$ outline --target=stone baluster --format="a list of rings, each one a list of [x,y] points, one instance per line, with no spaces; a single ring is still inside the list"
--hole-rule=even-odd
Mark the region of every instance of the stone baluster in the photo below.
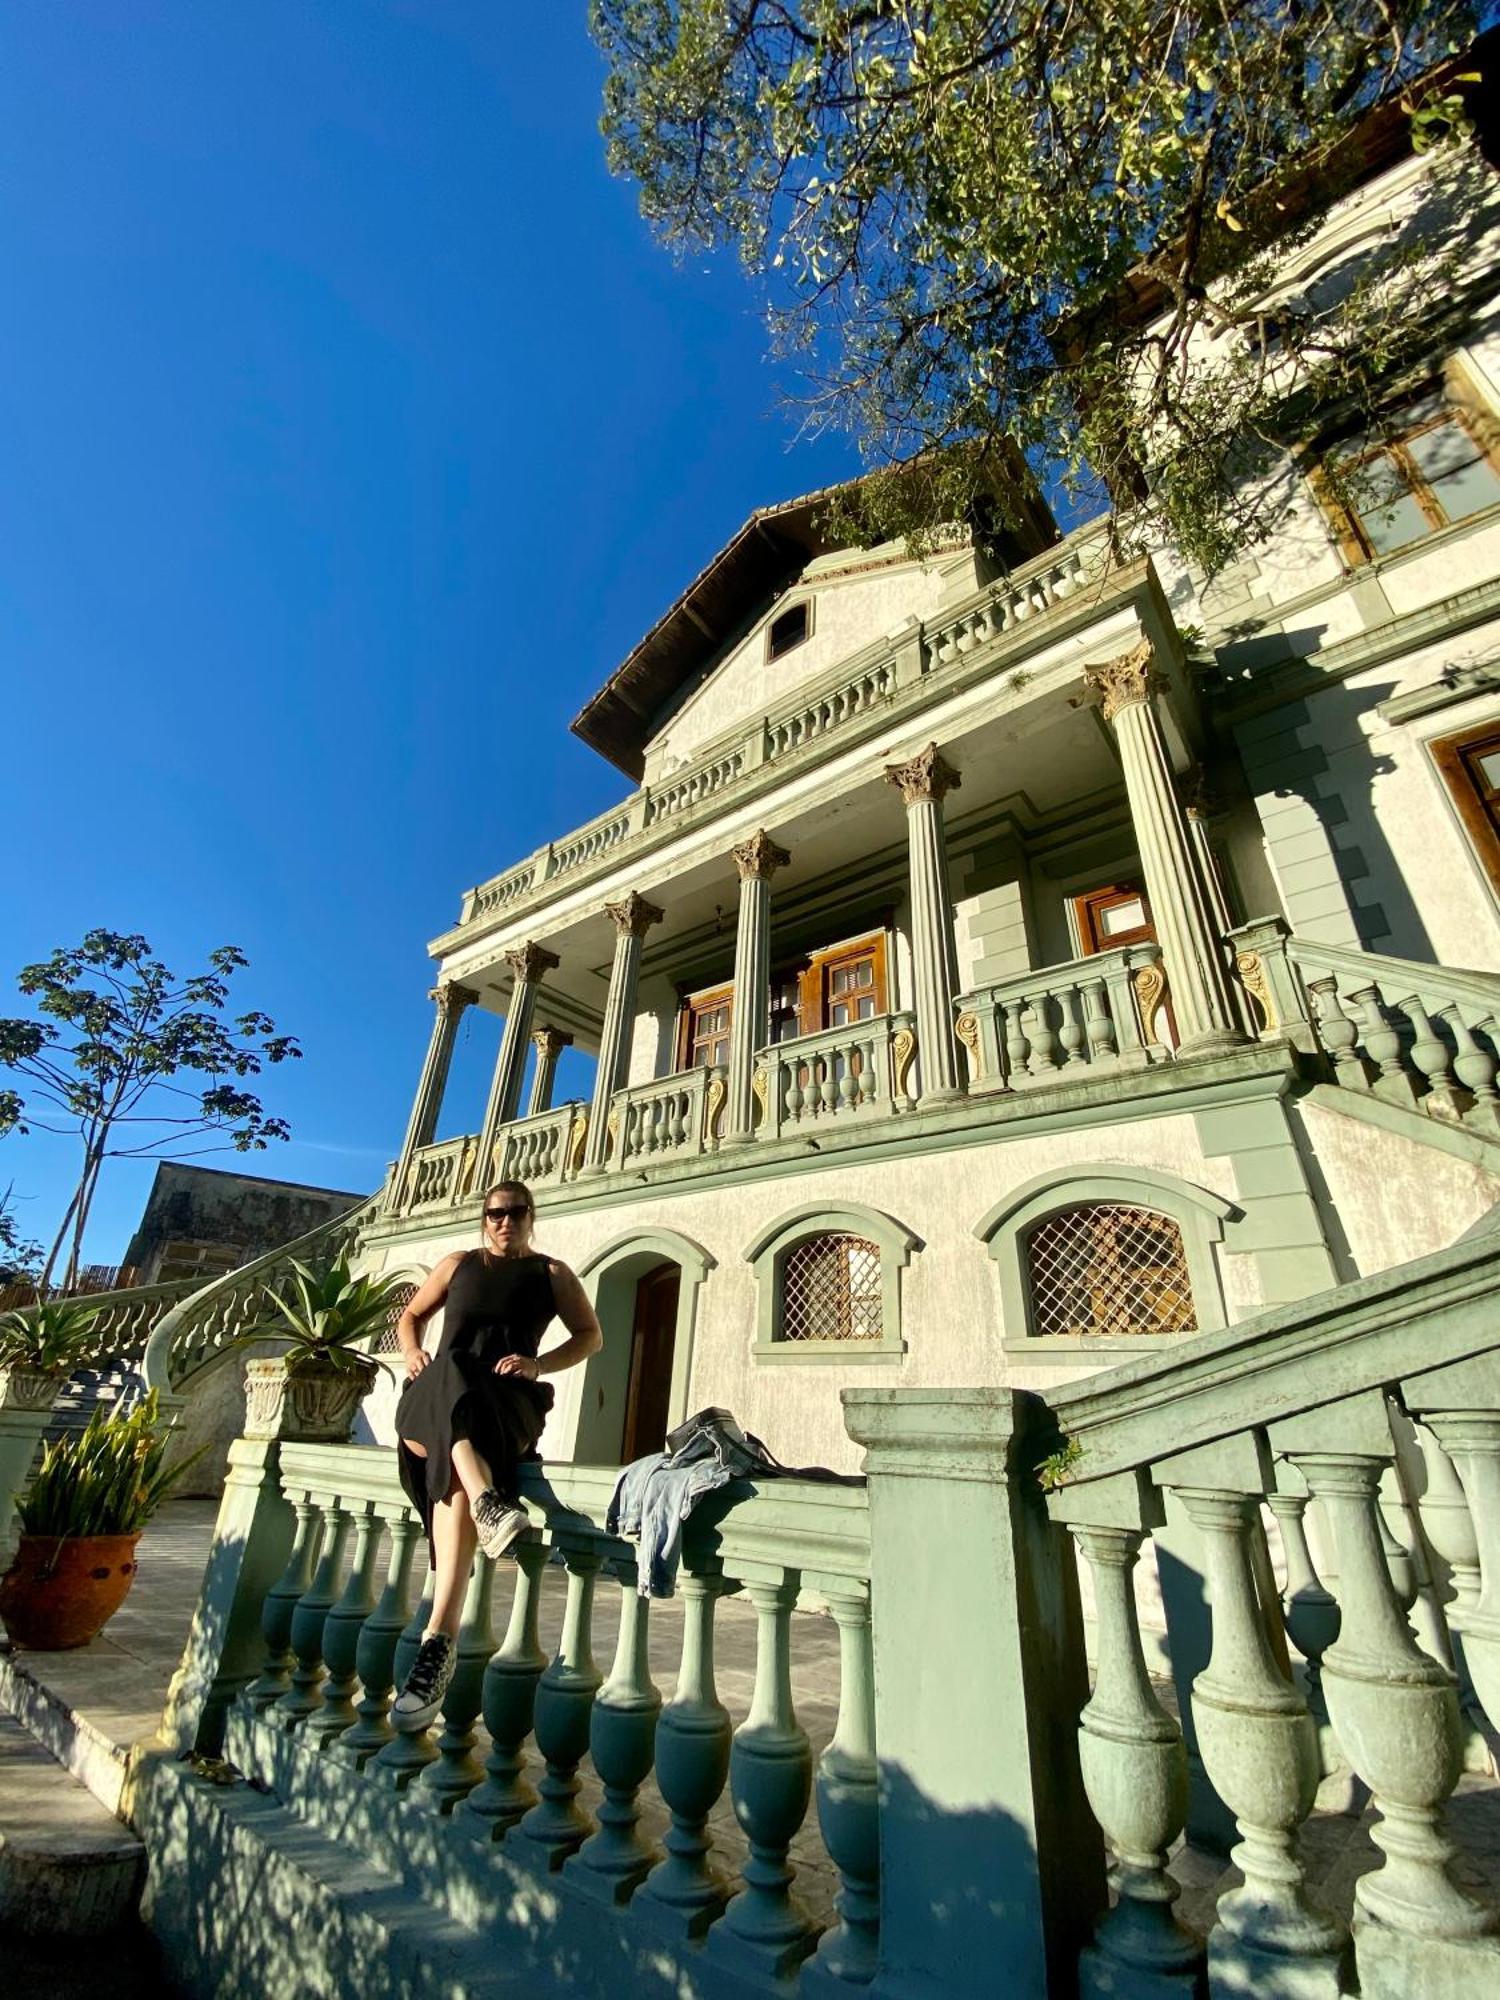
[[[804,1820],[811,1797],[812,1759],[808,1738],[794,1717],[790,1666],[790,1627],[800,1582],[797,1572],[777,1570],[763,1577],[747,1576],[742,1581],[757,1614],[756,1673],[750,1711],[732,1740],[730,1779],[735,1814],[750,1843],[741,1890],[731,1898],[722,1919],[709,1933],[708,1953],[721,1961],[772,1978],[784,1976],[814,1947],[817,1931],[790,1890],[795,1873],[787,1852]]]
[[[706,1823],[728,1780],[732,1724],[717,1696],[714,1671],[714,1614],[718,1597],[738,1587],[718,1574],[684,1572],[678,1587],[684,1605],[682,1655],[674,1697],[662,1709],[656,1732],[655,1773],[657,1786],[672,1818],[664,1839],[665,1855],[638,1890],[632,1907],[678,1938],[701,1937],[726,1906],[727,1884],[710,1862],[711,1842]]]
[[[363,1692],[356,1706],[356,1721],[331,1747],[331,1755],[359,1767],[391,1740],[394,1732],[388,1718],[394,1687],[394,1660],[397,1643],[409,1613],[410,1578],[420,1527],[412,1513],[404,1512],[389,1524],[389,1552],[386,1582],[376,1606],[359,1628],[356,1650],[356,1669]]]
[[[663,912],[633,891],[622,900],[604,907],[617,935],[601,1034],[593,1098],[589,1117],[583,1173],[590,1176],[605,1173],[609,1139],[609,1116],[614,1095],[624,1084],[644,936],[647,930],[663,920]]]
[[[1059,1037],[1062,1046],[1064,1066],[1085,1060],[1085,1029],[1081,1015],[1079,989],[1070,983],[1062,989],[1058,997],[1062,1016]]]
[[[1337,1081],[1346,1088],[1368,1091],[1371,1085],[1369,1065],[1358,1050],[1360,1030],[1345,1010],[1338,992],[1336,977],[1329,975],[1308,982],[1307,990],[1314,1003],[1318,1038],[1333,1062]]]
[[[1050,1511],[1068,1524],[1093,1577],[1098,1663],[1093,1693],[1079,1720],[1079,1744],[1084,1788],[1091,1808],[1116,1856],[1110,1875],[1116,1903],[1096,1924],[1094,1940],[1079,1962],[1079,1991],[1088,2000],[1139,1989],[1166,2000],[1173,1995],[1195,2000],[1202,1990],[1204,1943],[1174,1915],[1179,1886],[1166,1867],[1166,1854],[1184,1827],[1188,1806],[1188,1763],[1181,1728],[1156,1699],[1145,1662],[1132,1577],[1145,1536],[1164,1519],[1159,1498],[1146,1482],[1128,1478],[1054,1496]]]
[[[480,1179],[487,1183],[497,1173],[496,1146],[502,1128],[518,1116],[526,1053],[539,982],[545,972],[557,968],[558,957],[533,942],[502,954],[513,975],[499,1051],[481,1129],[478,1158]]]
[[[417,1776],[438,1754],[429,1730],[396,1732],[371,1761],[371,1768],[398,1791],[405,1791]],[[398,1691],[403,1687],[431,1618],[433,1599],[433,1585],[430,1572],[421,1598],[398,1638],[392,1662],[393,1684]]]
[[[1448,1022],[1455,1044],[1454,1070],[1459,1082],[1471,1095],[1474,1100],[1465,1115],[1465,1122],[1493,1132],[1500,1129],[1500,1094],[1496,1087],[1497,1064],[1494,1055],[1477,1040],[1476,1034],[1465,1022],[1459,1005],[1455,1003],[1437,1010],[1436,1018]],[[1487,1017],[1474,1025],[1494,1042],[1497,1023]]]
[[[790,856],[762,829],[732,849],[739,880],[739,898],[731,1020],[725,1141],[732,1144],[750,1141],[754,1128],[753,1070],[756,1052],[769,1041],[770,923],[770,885],[773,872],[790,864]]]
[[[443,1726],[437,1741],[437,1758],[422,1771],[412,1789],[413,1799],[445,1816],[482,1781],[485,1771],[474,1754],[476,1726],[481,1711],[483,1678],[494,1647],[490,1608],[495,1566],[481,1553],[476,1551],[461,1613],[455,1672],[441,1707]]]
[[[1002,1001],[1005,1023],[1005,1050],[1008,1079],[1012,1085],[1026,1075],[1030,1044],[1023,1027],[1023,1018],[1028,1003],[1021,997]]]
[[[1085,980],[1082,985],[1088,1053],[1091,1061],[1112,1061],[1118,1057],[1118,1043],[1115,1027],[1107,1006],[1105,982],[1098,978]]]
[[[652,1768],[661,1694],[650,1678],[648,1653],[650,1600],[639,1595],[635,1563],[617,1558],[607,1566],[619,1583],[620,1620],[611,1672],[594,1701],[590,1724],[590,1757],[605,1789],[598,1827],[566,1865],[566,1873],[584,1891],[613,1904],[625,1903],[662,1856],[640,1834],[637,1794]]]
[[[319,1557],[309,1588],[300,1597],[292,1615],[290,1641],[296,1660],[287,1691],[275,1705],[274,1713],[285,1728],[297,1727],[321,1704],[324,1673],[322,1646],[324,1624],[331,1610],[338,1587],[351,1518],[338,1497],[334,1496],[324,1506],[324,1528]]]
[[[1427,1090],[1423,1100],[1424,1109],[1456,1121],[1462,1114],[1464,1102],[1458,1090],[1447,1045],[1435,1030],[1432,1019],[1418,995],[1414,994],[1397,1003],[1398,1011],[1406,1015],[1412,1025],[1414,1037],[1410,1053],[1412,1062],[1427,1084]]]
[[[1321,1680],[1324,1652],[1337,1640],[1341,1619],[1337,1601],[1323,1585],[1314,1565],[1306,1531],[1307,1493],[1288,1489],[1297,1475],[1289,1468],[1276,1468],[1277,1491],[1268,1496],[1268,1504],[1279,1526],[1286,1563],[1286,1586],[1282,1597],[1286,1630],[1305,1662],[1307,1701],[1319,1734],[1320,1769],[1325,1777],[1347,1765],[1330,1726]]]
[[[1454,1596],[1448,1615],[1451,1623],[1462,1636],[1479,1600],[1481,1581],[1478,1541],[1470,1508],[1454,1464],[1428,1425],[1417,1425],[1417,1434],[1426,1484],[1420,1503],[1420,1517],[1429,1542],[1450,1572]]]
[[[527,1116],[541,1115],[551,1109],[557,1066],[563,1049],[572,1045],[573,1035],[552,1027],[545,1026],[532,1032],[531,1038],[535,1054],[531,1089],[527,1107]]]
[[[840,1640],[840,1694],[835,1734],[818,1762],[816,1785],[818,1816],[824,1844],[841,1877],[836,1906],[839,1921],[821,1936],[815,1957],[802,1973],[798,1992],[804,1997],[869,1984],[877,1968],[879,1927],[879,1774],[875,1751],[874,1681],[869,1587],[846,1578],[819,1578],[819,1587],[838,1625]]]
[[[360,1633],[374,1606],[372,1581],[379,1550],[381,1523],[372,1501],[354,1503],[355,1545],[349,1575],[343,1591],[329,1611],[322,1627],[322,1653],[327,1674],[321,1705],[308,1717],[305,1733],[324,1747],[357,1721],[354,1697],[357,1680],[357,1650]]]
[[[941,757],[935,741],[908,761],[886,768],[886,780],[899,789],[907,814],[910,917],[918,1044],[921,1052],[921,1102],[934,1103],[963,1095],[954,1027],[957,980],[952,907],[943,823],[943,799],[961,783],[958,773]]]
[[[1347,1937],[1342,1924],[1310,1902],[1296,1845],[1297,1831],[1312,1809],[1321,1772],[1316,1728],[1301,1695],[1279,1669],[1270,1646],[1255,1583],[1250,1537],[1258,1518],[1258,1499],[1242,1490],[1179,1484],[1175,1467],[1163,1468],[1202,1538],[1212,1614],[1212,1651],[1208,1665],[1193,1682],[1192,1701],[1199,1748],[1207,1774],[1235,1817],[1241,1837],[1231,1856],[1245,1880],[1220,1898],[1209,1944],[1210,1992],[1216,1996],[1248,1992],[1288,2000],[1320,1995],[1335,2000],[1346,1990]],[[1256,1469],[1233,1464],[1245,1439],[1234,1446],[1190,1455],[1189,1476],[1221,1463],[1238,1487],[1251,1483]]]
[[[1048,993],[1044,990],[1030,997],[1026,1003],[1030,1011],[1031,1029],[1028,1069],[1031,1075],[1040,1078],[1048,1076],[1059,1067],[1057,1056],[1058,1044],[1050,1020],[1050,1001]]]
[[[524,1540],[515,1545],[516,1583],[505,1637],[485,1669],[482,1686],[482,1714],[491,1742],[482,1783],[467,1795],[457,1815],[458,1822],[481,1838],[498,1840],[536,1804],[537,1794],[525,1777],[524,1745],[532,1733],[536,1687],[547,1662],[539,1642],[540,1583],[548,1552],[543,1542]]]
[[[1415,1102],[1415,1091],[1405,1067],[1401,1038],[1386,1013],[1378,987],[1370,984],[1348,993],[1349,1005],[1356,1010],[1364,1052],[1378,1068],[1373,1087],[1377,1093],[1399,1103],[1410,1105]]]
[[[310,1492],[302,1491],[294,1503],[295,1524],[292,1547],[284,1571],[267,1594],[262,1607],[261,1625],[266,1647],[265,1662],[260,1674],[244,1691],[242,1699],[258,1713],[285,1697],[293,1656],[291,1644],[293,1618],[297,1606],[310,1584],[323,1527],[321,1509]]]
[[[576,1800],[580,1785],[576,1769],[588,1749],[592,1707],[602,1679],[591,1650],[592,1605],[600,1557],[593,1548],[561,1543],[568,1572],[567,1596],[558,1653],[537,1682],[534,1718],[535,1741],[546,1762],[538,1803],[521,1820],[516,1835],[531,1844],[548,1869],[558,1869],[594,1828]]]
[[[408,1184],[413,1157],[420,1149],[432,1143],[437,1127],[461,1017],[466,1008],[478,1002],[475,992],[452,981],[444,981],[429,994],[435,1006],[435,1016],[427,1054],[392,1181],[395,1201],[408,1204],[412,1192]]]
[[[1450,1369],[1419,1382],[1411,1393],[1424,1409],[1424,1420],[1455,1467],[1467,1498],[1479,1568],[1479,1589],[1471,1604],[1465,1608],[1461,1628],[1465,1667],[1492,1726],[1500,1712],[1500,1384],[1493,1396],[1494,1407],[1443,1410],[1434,1406],[1453,1394],[1451,1385],[1473,1379],[1485,1364],[1470,1364],[1465,1371]]]
[[[1372,1394],[1274,1426],[1272,1445],[1289,1454],[1321,1508],[1334,1544],[1342,1622],[1339,1639],[1324,1655],[1323,1684],[1334,1729],[1358,1776],[1369,1786],[1380,1818],[1371,1831],[1384,1863],[1360,1878],[1355,1891],[1355,1935],[1360,1979],[1367,1994],[1430,1990],[1440,1962],[1456,1952],[1448,1971],[1475,1976],[1470,1947],[1492,1931],[1493,1915],[1466,1895],[1451,1875],[1452,1847],[1444,1826],[1444,1806],[1460,1772],[1462,1740],[1455,1676],[1416,1645],[1391,1583],[1380,1532],[1378,1489],[1393,1452],[1384,1400]],[[1486,1974],[1500,1979],[1500,1960]]]

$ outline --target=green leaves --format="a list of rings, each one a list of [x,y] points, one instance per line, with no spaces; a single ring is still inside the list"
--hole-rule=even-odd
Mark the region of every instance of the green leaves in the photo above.
[[[385,1332],[410,1281],[401,1274],[351,1276],[347,1257],[317,1270],[298,1260],[289,1260],[290,1280],[280,1290],[268,1289],[261,1300],[265,1316],[239,1337],[241,1345],[269,1339],[285,1343],[291,1350],[289,1368],[327,1363],[353,1372],[368,1365],[369,1357],[361,1347]]]
[[[26,1369],[62,1380],[85,1362],[92,1344],[92,1329],[102,1302],[83,1303],[52,1301],[0,1313],[0,1367]]]
[[[16,1509],[25,1533],[46,1536],[105,1536],[137,1533],[207,1446],[168,1468],[165,1463],[172,1433],[162,1424],[157,1393],[154,1389],[126,1415],[106,1415],[97,1407],[83,1432],[65,1436],[46,1447],[38,1473]]]

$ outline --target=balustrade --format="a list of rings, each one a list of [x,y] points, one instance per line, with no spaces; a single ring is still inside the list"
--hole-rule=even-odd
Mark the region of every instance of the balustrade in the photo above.
[[[1160,951],[1155,945],[1132,945],[1008,978],[960,996],[957,1032],[970,1054],[971,1086],[991,1090],[1019,1089],[1069,1080],[1087,1070],[1119,1070],[1142,1066],[1165,1055],[1150,1022],[1142,1022],[1138,993],[1159,993]]]
[[[844,1120],[857,1116],[886,1116],[915,1107],[914,1061],[916,1041],[911,1013],[895,1013],[779,1043],[759,1053],[757,1061],[766,1106],[759,1136],[778,1137],[838,1118]]]
[[[500,1129],[493,1179],[520,1181],[532,1187],[561,1181],[567,1166],[569,1138],[579,1106],[571,1101],[547,1111],[512,1121]]]
[[[725,1070],[722,1064],[680,1072],[616,1092],[610,1112],[615,1134],[610,1164],[617,1169],[671,1156],[694,1156],[715,1150],[719,1142],[719,1127],[726,1098]]]

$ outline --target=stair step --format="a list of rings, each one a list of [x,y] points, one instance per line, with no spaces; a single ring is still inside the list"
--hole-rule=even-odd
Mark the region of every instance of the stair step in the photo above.
[[[94,1937],[114,1930],[130,1916],[137,1902],[144,1871],[144,1849],[141,1841],[112,1815],[37,1742],[8,1710],[0,1710],[0,1928],[30,1937]]]

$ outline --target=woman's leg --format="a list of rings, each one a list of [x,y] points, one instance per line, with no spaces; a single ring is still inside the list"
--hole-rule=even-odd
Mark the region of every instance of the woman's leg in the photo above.
[[[455,1475],[446,1498],[433,1508],[434,1586],[432,1609],[423,1638],[438,1632],[456,1640],[459,1629],[462,1605],[477,1543],[477,1538],[464,1486]]]
[[[482,1493],[494,1486],[494,1477],[489,1465],[467,1437],[455,1438],[451,1448],[451,1459],[454,1471],[469,1502],[477,1501]]]

